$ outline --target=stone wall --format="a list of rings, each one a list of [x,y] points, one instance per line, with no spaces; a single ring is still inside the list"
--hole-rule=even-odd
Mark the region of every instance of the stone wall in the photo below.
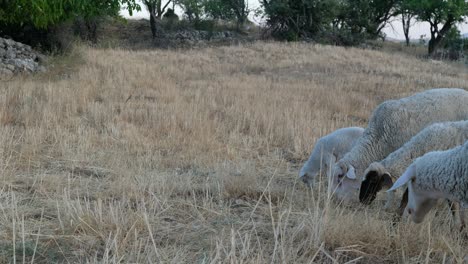
[[[10,75],[23,72],[30,73],[40,72],[45,71],[45,67],[42,65],[45,61],[45,56],[33,50],[30,46],[8,39],[0,38],[0,75]]]

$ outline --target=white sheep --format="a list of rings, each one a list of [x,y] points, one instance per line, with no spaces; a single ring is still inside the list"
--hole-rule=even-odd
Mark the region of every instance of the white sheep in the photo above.
[[[407,184],[408,188],[408,201],[406,209],[412,220],[416,223],[422,222],[425,216],[436,203],[438,199],[444,198],[455,202],[459,202],[463,208],[468,208],[468,140],[463,145],[447,150],[430,152],[416,159],[388,191],[391,192]]]
[[[307,161],[300,170],[299,175],[300,179],[308,186],[312,186],[317,176],[322,172],[326,172],[327,177],[330,177],[329,172],[337,160],[341,159],[352,147],[359,137],[362,136],[364,129],[359,127],[348,127],[339,129],[329,134],[318,139]]]
[[[463,121],[436,123],[425,128],[400,148],[389,155],[384,159],[379,162],[372,163],[365,171],[359,194],[359,199],[362,203],[369,204],[376,198],[376,194],[381,190],[390,188],[393,184],[395,180],[399,178],[410,164],[417,158],[431,151],[442,150],[446,150],[462,144],[468,139],[468,120]],[[394,191],[387,193],[387,202],[384,208],[388,210],[393,204]]]
[[[462,89],[450,88],[445,89],[431,89],[402,99],[385,101],[375,109],[370,119],[368,126],[353,148],[334,166],[331,188],[336,196],[342,200],[353,201],[358,201],[358,193],[365,169],[373,162],[382,160],[389,154],[399,148],[412,137],[425,127],[433,123],[448,121],[468,120],[468,92]]]

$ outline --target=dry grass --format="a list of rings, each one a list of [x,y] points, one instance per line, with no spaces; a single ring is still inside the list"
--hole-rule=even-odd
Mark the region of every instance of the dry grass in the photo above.
[[[352,125],[365,126],[372,109],[383,100],[402,97],[432,87],[468,87],[468,69],[462,65],[436,64],[403,55],[317,45],[257,43],[250,46],[226,47],[179,51],[142,51],[79,49],[83,62],[69,75],[20,78],[0,83],[0,169],[1,173],[0,212],[0,262],[69,263],[341,263],[349,261],[360,263],[455,263],[462,262],[468,243],[455,229],[445,207],[420,225],[405,222],[392,225],[390,214],[380,211],[379,203],[367,208],[339,206],[328,199],[324,184],[310,191],[297,181],[297,172],[316,139],[338,128]]]

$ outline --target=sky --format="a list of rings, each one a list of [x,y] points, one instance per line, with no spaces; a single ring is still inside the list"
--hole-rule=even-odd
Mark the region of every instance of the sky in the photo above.
[[[404,35],[402,29],[402,25],[400,20],[396,19],[388,25],[384,28],[383,32],[390,38],[404,40]],[[421,35],[427,35],[424,37],[429,38],[430,36],[430,27],[427,22],[421,23],[417,22],[410,29],[410,39],[419,39]],[[142,7],[142,11],[134,13],[132,17],[130,17],[127,11],[123,10],[121,13],[124,17],[134,19],[139,19],[144,18],[149,19],[149,14],[146,9]],[[458,27],[462,34],[468,33],[468,19],[463,23],[457,24],[457,28]],[[260,5],[258,0],[249,0],[249,7],[252,9],[258,8]],[[250,16],[249,19],[258,24],[261,24],[262,22],[261,18]],[[175,12],[179,15],[183,12],[177,6]]]

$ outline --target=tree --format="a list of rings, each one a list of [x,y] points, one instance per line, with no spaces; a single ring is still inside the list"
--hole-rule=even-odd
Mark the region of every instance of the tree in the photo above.
[[[260,0],[263,6],[267,17],[267,23],[270,29],[274,32],[288,32],[287,36],[296,36],[319,37],[324,35],[335,43],[355,44],[370,38],[374,39],[382,35],[382,30],[390,20],[396,13],[396,5],[399,0]]]
[[[396,15],[398,15],[401,17],[402,27],[405,38],[406,45],[409,46],[410,44],[410,39],[409,32],[413,22],[412,22],[416,16],[408,6],[408,2],[404,0],[399,0],[397,4],[396,11]]]
[[[464,41],[460,32],[455,26],[448,31],[441,44],[441,45],[447,52],[447,57],[451,60],[458,60],[463,55],[464,49]]]
[[[334,20],[339,16],[342,4],[337,0],[261,0],[261,4],[263,7],[266,18],[267,25],[271,33],[275,36],[293,41],[299,37],[311,37],[316,35],[320,32],[324,32],[330,30],[333,24],[340,24]]]
[[[79,16],[88,18],[109,15],[118,15],[121,5],[126,5],[130,13],[134,10],[139,10],[139,5],[133,0],[48,0],[0,0],[0,23],[5,25],[32,26],[39,29],[44,29],[70,19],[73,19]]]
[[[241,26],[244,25],[250,12],[250,9],[248,8],[248,4],[246,0],[224,0],[232,11],[233,12],[236,19],[237,29],[240,30]]]
[[[14,39],[34,46],[39,45],[46,49],[56,49],[60,50],[67,46],[62,37],[57,34],[60,25],[68,21],[82,21],[85,29],[86,33],[81,35],[95,40],[96,27],[98,18],[106,16],[118,16],[121,6],[125,5],[131,15],[133,10],[139,10],[139,5],[133,0],[26,0],[0,0],[0,35],[8,35]]]
[[[414,18],[414,14],[406,10],[402,10],[401,15],[401,16],[403,31],[405,38],[406,46],[409,46],[410,44],[410,38],[409,34],[410,28],[412,25],[412,19]]]
[[[347,26],[348,26],[353,34],[365,34],[369,38],[376,38],[380,36],[382,30],[390,20],[393,17],[397,14],[397,6],[398,0],[349,0],[345,2],[346,8],[344,9],[345,15],[344,15]]]
[[[190,22],[199,21],[203,13],[203,2],[200,0],[178,0],[177,3],[183,10],[186,17],[189,21]]]
[[[408,10],[416,15],[418,20],[428,22],[430,25],[430,32],[431,36],[428,45],[428,54],[432,56],[441,43],[445,36],[456,23],[461,22],[468,14],[468,2],[465,0],[404,0]]]
[[[147,9],[150,15],[150,25],[153,39],[154,38],[156,38],[157,34],[157,21],[159,21],[162,17],[165,11],[168,6],[173,0],[168,0],[164,6],[162,6],[162,0],[142,0],[143,3]]]
[[[215,19],[231,20],[235,19],[236,21],[237,29],[239,30],[241,26],[245,23],[250,12],[248,5],[247,0],[206,0],[204,4],[206,14],[211,17]]]

